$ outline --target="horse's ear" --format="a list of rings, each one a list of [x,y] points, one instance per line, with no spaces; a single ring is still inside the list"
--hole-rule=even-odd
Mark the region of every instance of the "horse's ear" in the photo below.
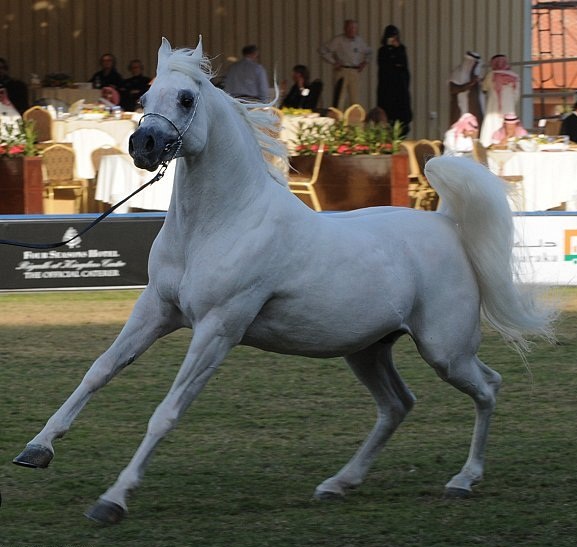
[[[161,62],[165,60],[169,57],[172,52],[172,48],[170,43],[164,36],[162,39],[161,45],[158,52],[158,65],[157,70],[160,66]]]
[[[199,35],[199,40],[197,45],[192,56],[192,57],[196,62],[200,64],[203,58],[202,36],[203,35]]]

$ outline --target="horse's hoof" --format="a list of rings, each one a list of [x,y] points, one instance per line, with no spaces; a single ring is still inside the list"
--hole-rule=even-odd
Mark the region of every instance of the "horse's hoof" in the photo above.
[[[316,489],[313,496],[315,500],[322,501],[328,501],[343,500],[345,496],[344,492],[331,491],[327,490],[322,490]]]
[[[85,514],[86,517],[97,522],[104,524],[117,524],[123,519],[127,512],[123,507],[118,504],[100,498],[97,503],[90,508]]]
[[[464,488],[449,487],[445,489],[444,497],[447,499],[464,499],[472,497],[472,491]]]
[[[32,468],[47,468],[54,455],[50,449],[38,444],[32,444],[27,446],[13,461],[13,463],[22,466]]]
[[[314,497],[315,500],[320,501],[326,502],[335,501],[339,501],[344,500],[344,495],[333,492],[315,492]]]

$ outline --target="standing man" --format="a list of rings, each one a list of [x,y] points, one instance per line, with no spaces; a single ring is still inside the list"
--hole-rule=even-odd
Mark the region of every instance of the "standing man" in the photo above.
[[[358,22],[350,19],[345,21],[343,34],[338,35],[318,49],[323,59],[334,66],[335,74],[335,85],[333,105],[343,111],[346,106],[360,102],[359,85],[359,75],[370,60],[372,51],[362,38],[358,36]]]
[[[473,114],[481,126],[484,115],[484,104],[481,86],[482,82],[480,76],[481,57],[478,53],[471,51],[467,51],[462,62],[451,74],[449,80],[450,106],[450,118],[449,123],[453,124],[463,115],[467,113]]]
[[[256,45],[247,45],[242,50],[243,58],[231,65],[226,74],[224,82],[224,90],[230,95],[236,98],[263,103],[268,102],[269,89],[268,80],[265,68],[258,61],[259,55],[259,51]]]

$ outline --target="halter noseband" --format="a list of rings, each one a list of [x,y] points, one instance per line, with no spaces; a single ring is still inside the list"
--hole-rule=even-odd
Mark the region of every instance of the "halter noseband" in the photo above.
[[[144,114],[139,121],[138,126],[140,126],[146,116],[156,116],[166,121],[170,124],[177,134],[177,139],[174,141],[167,144],[164,149],[165,153],[169,151],[176,145],[176,149],[169,160],[162,161],[162,168],[166,169],[169,162],[173,160],[176,157],[182,146],[183,138],[190,127],[197,111],[198,103],[200,98],[200,94],[198,94],[196,99],[194,108],[189,117],[183,130],[181,131],[171,119],[161,113],[151,112]]]

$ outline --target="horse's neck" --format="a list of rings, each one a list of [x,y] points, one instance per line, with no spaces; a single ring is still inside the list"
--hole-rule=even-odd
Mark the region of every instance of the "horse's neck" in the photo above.
[[[194,218],[196,222],[212,223],[223,217],[230,218],[231,214],[238,215],[238,211],[246,211],[257,198],[266,192],[266,186],[273,183],[262,159],[262,153],[249,128],[242,120],[236,125],[229,125],[230,120],[219,119],[217,123],[212,124],[205,148],[198,156],[181,158],[175,178],[173,206],[179,214],[185,215],[189,219]]]

